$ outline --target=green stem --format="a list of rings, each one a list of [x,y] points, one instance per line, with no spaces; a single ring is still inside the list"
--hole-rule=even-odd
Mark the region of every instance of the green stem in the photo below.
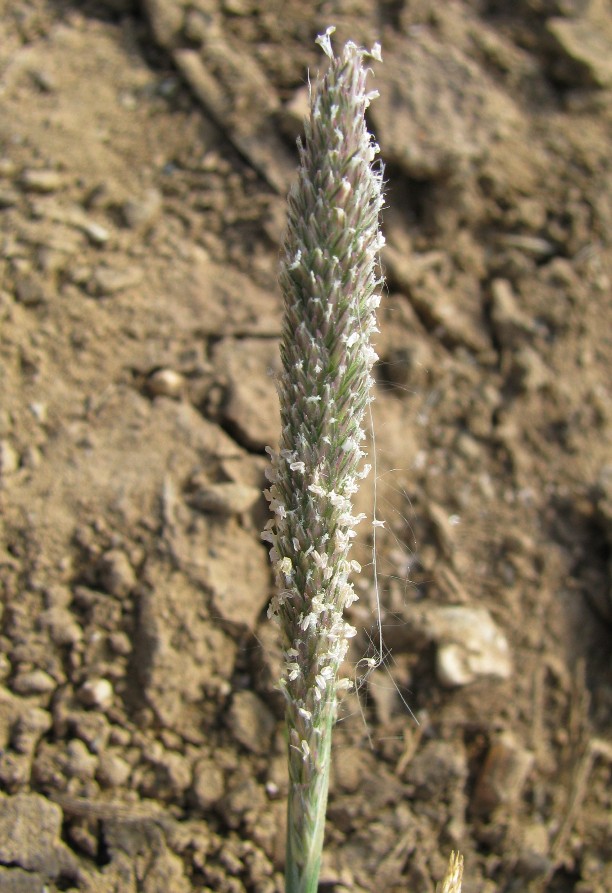
[[[317,893],[321,862],[328,794],[333,715],[328,720],[321,729],[314,771],[308,771],[305,764],[313,765],[309,758],[304,761],[301,754],[294,752],[291,744],[289,754],[290,782],[288,802],[285,883],[285,893]]]

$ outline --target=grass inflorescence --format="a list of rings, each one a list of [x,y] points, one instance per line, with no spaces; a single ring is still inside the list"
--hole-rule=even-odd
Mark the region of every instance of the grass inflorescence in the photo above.
[[[367,92],[364,58],[381,59],[378,44],[369,53],[348,42],[339,58],[333,54],[329,30],[317,40],[330,60],[327,72],[312,91],[304,143],[299,142],[300,162],[297,182],[291,192],[280,279],[285,303],[279,386],[281,413],[281,441],[268,475],[271,483],[267,495],[274,515],[263,535],[270,543],[278,590],[269,609],[280,625],[286,667],[280,685],[286,700],[290,779],[286,875],[288,893],[313,893],[317,888],[326,808],[332,728],[335,720],[338,690],[349,686],[338,674],[354,629],[344,620],[344,611],[356,598],[349,576],[360,567],[348,558],[355,527],[363,517],[353,515],[352,499],[369,467],[362,467],[364,432],[361,424],[371,396],[372,366],[377,358],[370,342],[381,289],[377,260],[383,241],[378,220],[382,206],[382,170],[374,164],[378,148],[366,128],[365,111],[375,94]]]

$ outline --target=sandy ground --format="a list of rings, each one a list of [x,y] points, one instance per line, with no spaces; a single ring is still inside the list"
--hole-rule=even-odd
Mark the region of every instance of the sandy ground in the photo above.
[[[388,287],[381,309],[374,425],[379,530],[376,566],[385,660],[367,679],[360,661],[378,648],[371,526],[364,523],[356,555],[364,566],[351,619],[360,628],[347,668],[358,688],[344,699],[337,731],[321,891],[432,893],[453,848],[466,856],[465,893],[603,893],[611,890],[612,723],[610,558],[612,543],[612,173],[612,7],[609,0],[517,2],[332,2],[317,6],[269,0],[113,0],[84,3],[0,1],[0,891],[275,893],[282,890],[285,772],[276,631],[264,617],[272,586],[266,551],[258,536],[268,514],[262,495],[265,447],[278,439],[278,410],[273,382],[282,314],[276,274],[286,191],[297,162],[294,144],[307,96],[306,71],[324,65],[313,38],[334,22],[341,40],[384,44],[370,120],[387,169],[384,265]],[[372,480],[358,506],[372,516]]]

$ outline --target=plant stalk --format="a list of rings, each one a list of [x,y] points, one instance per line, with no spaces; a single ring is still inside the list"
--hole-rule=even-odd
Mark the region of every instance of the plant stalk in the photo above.
[[[290,777],[287,816],[287,830],[285,884],[286,893],[316,893],[318,885],[323,844],[328,792],[333,722],[331,717],[321,736],[318,770],[308,778],[304,770],[304,762],[300,753],[298,761],[290,752],[289,759],[289,767]]]
[[[375,311],[380,301],[377,261],[383,240],[378,223],[382,202],[382,173],[372,165],[378,149],[367,130],[364,113],[374,94],[367,92],[363,56],[381,57],[378,46],[369,53],[347,42],[341,57],[333,54],[329,31],[317,40],[329,59],[329,70],[312,92],[310,115],[305,124],[305,143],[299,143],[300,161],[298,180],[289,196],[289,208],[280,279],[285,308],[281,347],[282,371],[278,383],[281,414],[281,440],[267,473],[271,486],[266,493],[273,515],[262,535],[269,543],[278,588],[268,612],[279,623],[286,667],[279,685],[285,696],[288,737],[289,789],[286,876],[286,893],[316,893],[320,868],[329,780],[332,729],[336,718],[337,693],[350,685],[338,675],[354,630],[345,620],[344,611],[356,598],[349,576],[361,568],[349,556],[354,528],[364,516],[352,514],[352,498],[369,469],[361,469],[364,413],[371,399],[372,367],[377,358],[369,340],[376,329]]]

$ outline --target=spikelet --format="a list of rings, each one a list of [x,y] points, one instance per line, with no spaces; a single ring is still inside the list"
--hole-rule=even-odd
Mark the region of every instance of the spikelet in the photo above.
[[[437,889],[437,893],[461,893],[462,885],[464,862],[462,854],[452,851],[445,876]]]

